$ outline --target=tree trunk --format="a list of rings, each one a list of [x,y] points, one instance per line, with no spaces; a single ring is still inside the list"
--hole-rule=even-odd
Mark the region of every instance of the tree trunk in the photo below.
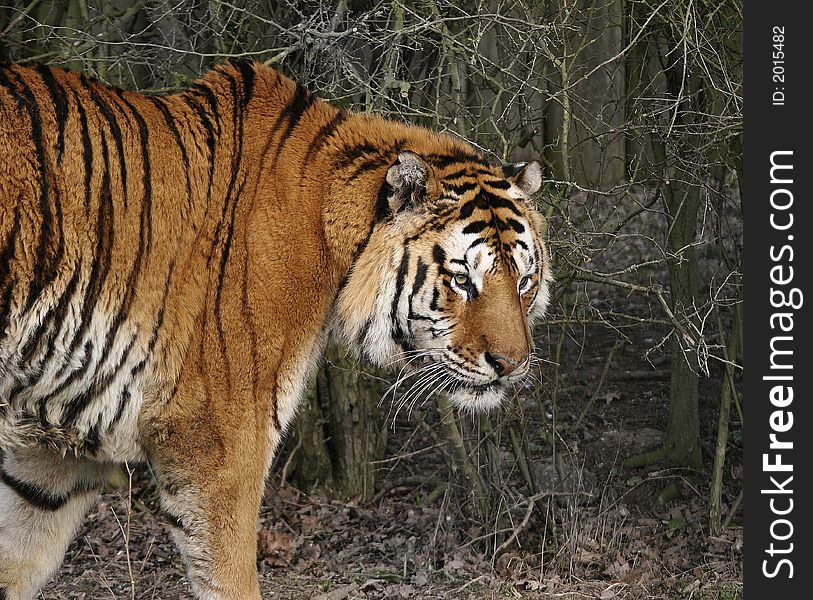
[[[702,460],[701,456],[698,403],[699,399],[699,383],[697,353],[696,346],[682,341],[680,332],[674,331],[671,358],[670,415],[664,446],[667,463],[683,466],[700,467]],[[676,254],[668,262],[672,308],[675,316],[689,318],[698,292],[698,278],[696,254],[693,244],[696,239],[697,218],[699,207],[699,188],[687,188],[682,195],[671,193],[664,194],[671,227],[666,246],[670,254]]]
[[[375,461],[382,457],[386,447],[386,427],[377,405],[383,390],[383,380],[368,367],[363,368],[341,348],[331,347],[326,354],[326,363],[320,370],[308,396],[303,401],[303,406],[298,419],[296,440],[297,448],[294,460],[293,480],[303,489],[316,489],[332,497],[341,498],[358,497],[363,500],[374,495],[375,475]]]
[[[706,156],[698,150],[701,140],[690,132],[694,120],[700,118],[705,109],[702,82],[696,75],[685,75],[681,61],[669,63],[667,55],[662,55],[661,63],[665,66],[667,89],[677,100],[674,119],[675,129],[670,128],[665,141],[656,143],[659,162],[663,164],[675,164],[673,181],[665,181],[663,196],[668,216],[667,252],[672,312],[683,322],[697,322],[696,308],[699,286],[698,266],[695,245],[697,241],[698,214],[701,203],[702,160]],[[679,466],[698,467],[702,464],[699,421],[699,364],[696,340],[683,340],[681,330],[673,333],[671,361],[670,414],[664,445],[666,463]],[[666,157],[666,145],[674,155]],[[671,133],[683,128],[687,131],[682,134]],[[681,139],[670,139],[671,135],[686,136]],[[698,172],[689,172],[696,164]]]
[[[681,61],[671,59],[668,54],[677,43],[666,28],[658,45],[649,46],[659,60],[647,62],[652,78],[663,77],[665,92],[675,103],[665,117],[668,121],[661,124],[661,133],[650,138],[655,169],[660,171],[661,188],[667,216],[666,251],[672,313],[679,322],[697,324],[696,308],[699,289],[699,278],[696,250],[698,218],[706,157],[699,147],[703,140],[691,130],[706,111],[702,80],[696,75],[689,74]],[[655,451],[630,458],[624,463],[628,468],[662,462],[677,466],[698,467],[702,464],[699,418],[699,366],[697,341],[683,334],[698,327],[675,328],[672,334],[670,400],[670,415],[663,447]]]

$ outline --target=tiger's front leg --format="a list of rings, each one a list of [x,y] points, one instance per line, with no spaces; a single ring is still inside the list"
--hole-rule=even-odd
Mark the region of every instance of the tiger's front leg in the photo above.
[[[6,452],[0,463],[0,600],[31,600],[60,565],[67,548],[76,533],[85,515],[110,472],[111,465],[95,461],[61,456],[45,449],[31,448]]]
[[[264,483],[268,451],[267,434],[254,433],[251,426],[240,429],[238,425],[223,423],[222,414],[211,413],[196,416],[194,422],[171,427],[171,436],[153,450],[151,461],[159,482],[162,507],[173,527],[173,537],[183,556],[194,595],[201,600],[256,600],[260,598],[256,566],[256,525]]]

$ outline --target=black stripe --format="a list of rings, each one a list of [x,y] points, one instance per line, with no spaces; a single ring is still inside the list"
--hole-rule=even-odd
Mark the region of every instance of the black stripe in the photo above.
[[[4,402],[0,403],[0,417],[6,414],[8,408],[15,405],[14,404],[18,394],[23,390],[23,384],[18,380],[14,382],[13,386],[8,394],[7,398]]]
[[[80,121],[83,150],[84,178],[84,196],[85,208],[86,214],[90,209],[92,190],[93,158],[93,150],[88,127],[88,123],[86,113],[81,103],[77,104]]]
[[[511,185],[507,180],[501,180],[488,180],[483,182],[490,187],[501,190],[505,190],[510,189]]]
[[[208,115],[201,105],[198,103],[192,95],[185,95],[186,102],[198,116],[206,133],[206,144],[209,151],[209,164],[207,193],[206,198],[211,198],[211,194],[214,176],[215,163],[216,138],[214,129]]]
[[[345,148],[336,158],[336,168],[343,169],[351,165],[360,158],[368,154],[373,154],[377,156],[381,150],[381,148],[365,142]]]
[[[55,310],[51,320],[52,324],[52,329],[46,344],[48,349],[36,365],[32,365],[31,371],[35,372],[39,372],[39,376],[28,385],[32,388],[42,378],[44,371],[44,367],[52,357],[56,349],[56,345],[55,341],[64,326],[68,321],[66,317],[67,311],[73,300],[80,280],[81,269],[78,265],[71,279]],[[43,425],[46,426],[46,408],[44,399],[40,400],[40,419]]]
[[[107,391],[117,375],[125,364],[127,359],[135,344],[136,336],[134,333],[123,352],[118,365],[111,371],[99,379],[95,379],[93,383],[87,390],[71,399],[66,405],[60,417],[60,427],[65,428],[70,428],[74,427],[78,418],[94,399],[98,398],[103,395]]]
[[[508,209],[516,215],[521,217],[522,213],[514,201],[510,200],[510,199],[483,192],[483,194],[487,199],[489,207],[493,209],[506,208]]]
[[[344,180],[349,183],[353,181],[362,175],[370,171],[378,169],[385,166],[388,166],[394,161],[389,154],[383,154],[376,157],[365,160],[352,171]]]
[[[444,168],[452,164],[459,163],[473,162],[479,165],[486,165],[484,159],[479,155],[473,152],[466,151],[462,149],[455,149],[445,154],[436,153],[425,155],[424,158],[434,166],[438,168]]]
[[[64,150],[64,140],[65,128],[68,117],[68,106],[67,97],[64,89],[54,76],[52,69],[44,65],[39,65],[35,68],[42,78],[47,88],[54,106],[56,124],[58,128],[57,147],[57,158],[61,161]]]
[[[252,398],[253,406],[260,406],[257,401],[259,385],[259,360],[257,347],[258,345],[258,334],[253,311],[250,304],[249,297],[249,260],[250,254],[247,241],[244,236],[243,243],[243,257],[242,274],[241,297],[241,310],[244,322],[247,324],[249,331],[248,339],[251,362],[250,367],[250,373],[252,388]],[[273,422],[275,427],[279,427],[279,423],[275,401],[273,414],[274,418]]]
[[[266,168],[265,165],[267,155],[271,148],[281,125],[284,120],[290,119],[291,115],[301,113],[303,109],[298,108],[306,103],[310,104],[314,99],[309,97],[310,95],[303,86],[297,84],[294,94],[290,100],[280,112],[271,128],[264,146],[259,156],[259,166],[261,171]],[[275,154],[275,161],[281,151],[281,147],[286,141],[285,137],[280,137]],[[270,168],[274,168],[276,166],[274,162]]]
[[[503,208],[507,208],[516,215],[521,217],[523,215],[514,202],[508,199],[500,197],[482,190],[475,198],[462,205],[460,209],[460,218],[463,219],[469,218],[475,209],[488,210]]]
[[[120,93],[121,100],[131,112],[139,127],[144,174],[143,185],[143,200],[140,213],[139,232],[139,242],[135,258],[126,278],[125,294],[110,327],[106,332],[101,355],[108,357],[120,330],[130,311],[139,286],[141,271],[144,263],[145,247],[149,248],[152,236],[152,191],[151,172],[149,154],[149,141],[146,123],[143,117],[127,99]],[[106,380],[105,389],[111,383],[113,378],[123,366],[132,348],[133,340],[131,339],[116,368]]]
[[[246,60],[238,59],[230,62],[237,67],[240,72],[242,77],[243,87],[242,107],[245,108],[249,103],[253,95],[255,75],[253,64]]]
[[[433,293],[432,298],[430,304],[430,310],[434,311],[438,310],[438,304],[440,293],[440,291],[438,287],[433,288]]]
[[[470,181],[459,184],[445,184],[445,188],[459,196],[463,195],[463,194],[474,189],[478,186],[477,182],[473,181]]]
[[[286,107],[285,112],[287,118],[297,120],[298,122],[305,110],[312,105],[316,98],[304,85],[297,83],[294,96],[292,102]]]
[[[238,103],[238,83],[229,73],[225,74],[229,81],[233,100],[232,105],[232,143],[234,150],[232,155],[230,177],[223,203],[222,211],[214,232],[212,249],[207,260],[207,264],[212,259],[218,246],[222,243],[221,235],[233,198],[234,189],[242,159],[243,125],[243,114]]]
[[[407,341],[405,333],[398,319],[398,307],[405,283],[408,272],[410,252],[408,247],[404,247],[404,252],[399,267],[396,279],[395,293],[392,302],[390,316],[392,336],[395,341],[405,350],[409,350],[410,347]]]
[[[231,211],[229,221],[226,230],[226,235],[222,252],[218,277],[216,300],[217,301],[216,308],[219,312],[222,289],[224,282],[226,264],[229,258],[231,246],[233,240],[236,217],[237,201],[242,192],[247,179],[244,177],[231,201]]]
[[[227,344],[223,319],[222,308],[222,296],[225,279],[226,268],[230,254],[230,250],[234,233],[235,219],[237,203],[235,200],[232,204],[231,217],[227,227],[226,237],[221,255],[218,273],[218,278],[215,290],[215,303],[214,307],[218,333],[218,338],[223,359],[223,364],[225,371],[225,376],[227,387],[227,394],[231,394],[231,371],[227,351]]]
[[[50,401],[82,376],[87,370],[89,366],[89,357],[92,352],[92,340],[87,340],[83,348],[83,362],[80,368],[73,370],[68,377],[61,382],[58,387],[45,397],[41,398],[39,402],[40,410],[43,411]],[[42,411],[40,415],[41,420],[45,420]],[[69,365],[66,364],[63,368],[63,372]]]
[[[465,167],[453,172],[445,175],[443,177],[444,180],[453,180],[464,176],[469,175],[469,169]]]
[[[314,102],[316,97],[307,90],[304,86],[297,84],[296,91],[293,100],[285,109],[282,114],[287,118],[285,129],[280,136],[279,141],[272,161],[276,162],[297,125],[307,110]]]
[[[137,334],[133,333],[113,369],[109,370],[106,375],[96,378],[88,389],[71,400],[68,404],[61,417],[60,424],[64,427],[69,427],[73,425],[80,414],[90,402],[104,394],[112,383],[119,372],[123,369],[130,354],[135,346]],[[100,354],[104,358],[100,360],[96,370],[97,374],[103,371],[102,366],[110,356],[110,349]]]
[[[146,246],[148,250],[152,245],[152,181],[151,164],[149,148],[149,129],[145,120],[138,109],[126,98],[121,90],[116,90],[120,98],[131,112],[138,126],[141,150],[143,173],[143,201],[141,215],[140,227],[142,232],[146,229]]]
[[[112,347],[125,320],[131,309],[140,281],[140,276],[144,261],[145,244],[148,250],[152,240],[152,193],[151,164],[149,156],[149,140],[146,122],[141,114],[120,90],[119,97],[131,112],[139,128],[144,175],[143,186],[144,196],[140,213],[139,242],[138,251],[127,277],[126,291],[120,307],[105,335],[101,356],[110,357]],[[115,368],[100,380],[96,380],[91,388],[83,394],[72,400],[61,419],[63,426],[73,424],[84,409],[93,399],[103,394],[109,387],[126,364],[128,357],[134,346],[135,337],[131,337]],[[105,365],[100,362],[100,369]]]
[[[5,332],[9,317],[11,306],[11,298],[13,291],[13,286],[9,284],[3,292],[2,300],[0,298],[0,332]]]
[[[217,133],[221,134],[221,122],[219,116],[220,112],[218,106],[216,95],[208,83],[202,81],[198,81],[193,84],[189,91],[191,93],[197,93],[205,100],[208,105],[211,115],[214,116],[217,127]]]
[[[22,481],[10,475],[0,466],[0,480],[17,494],[21,498],[40,510],[53,512],[63,507],[69,500],[72,494],[64,495],[55,495],[42,489],[38,486]]]
[[[237,103],[237,82],[230,75],[226,74],[230,81],[234,98],[232,114],[233,124],[233,142],[235,149],[232,160],[231,178],[228,185],[222,214],[215,233],[215,244],[220,244],[221,228],[224,224],[229,206],[231,210],[221,252],[217,283],[215,289],[214,307],[219,343],[225,371],[225,377],[227,388],[227,394],[231,394],[231,369],[227,351],[227,344],[222,311],[223,288],[225,283],[225,276],[234,234],[237,208],[239,199],[246,181],[245,176],[235,191],[235,187],[242,163],[245,111]]]
[[[116,412],[107,429],[108,433],[112,431],[118,423],[122,417],[123,413],[131,398],[131,394],[128,387],[126,385],[122,391],[117,407]]]
[[[465,226],[462,231],[463,234],[476,234],[481,232],[489,226],[489,222],[480,220],[472,222]]]
[[[387,182],[385,180],[379,189],[376,200],[374,214],[374,223],[379,223],[389,219],[392,215],[389,199],[393,192],[391,185]]]
[[[20,115],[25,107],[25,105],[21,96],[15,85],[8,79],[8,74],[12,72],[9,65],[0,66],[0,86],[1,86],[7,89],[10,95],[15,102],[16,106],[16,111]]]
[[[62,257],[56,256],[48,257],[48,251],[54,231],[53,216],[51,208],[51,179],[45,154],[42,125],[39,105],[32,91],[19,74],[12,71],[11,73],[16,80],[24,100],[31,124],[31,133],[35,148],[35,152],[38,166],[40,213],[42,220],[36,252],[36,260],[33,270],[34,276],[30,281],[28,297],[25,303],[25,311],[30,310],[43,288],[55,278],[58,260]],[[59,234],[62,235],[61,223],[58,223]],[[64,251],[64,241],[62,245]]]
[[[355,339],[356,345],[357,346],[364,348],[366,340],[373,323],[373,318],[369,317],[362,328],[358,333]]]
[[[101,419],[99,418],[94,423],[85,436],[83,442],[83,448],[85,453],[90,456],[95,456],[98,452],[101,446],[99,427]]]
[[[231,160],[231,172],[229,182],[224,199],[220,218],[217,222],[213,237],[212,247],[207,259],[207,266],[215,255],[217,249],[223,242],[221,236],[231,204],[234,187],[242,158],[242,142],[243,138],[242,123],[242,113],[238,101],[238,81],[229,73],[223,73],[229,82],[232,101],[232,143],[234,150]],[[221,264],[221,268],[225,265]]]
[[[80,81],[89,94],[91,99],[98,108],[110,128],[119,158],[119,165],[122,182],[123,194],[123,206],[126,210],[128,203],[128,198],[127,171],[123,141],[122,131],[117,119],[110,107],[97,90],[98,83],[89,79],[85,75],[80,75]],[[110,88],[102,88],[107,92]],[[77,99],[78,105],[82,103]]]
[[[3,289],[3,299],[0,305],[0,338],[6,328],[11,308],[10,303],[11,297],[13,290],[13,285],[11,277],[11,259],[15,254],[16,242],[21,228],[19,206],[15,206],[13,225],[10,232],[0,253],[0,289]]]
[[[154,105],[163,115],[166,123],[170,130],[179,149],[184,167],[185,178],[186,182],[187,208],[191,211],[192,203],[192,196],[189,157],[174,118],[162,97],[152,96],[150,98]]]
[[[440,245],[436,243],[433,248],[433,256],[434,260],[437,264],[442,266],[445,265],[446,258],[446,254],[444,250]]]
[[[168,274],[165,283],[160,307],[147,347],[145,355],[142,359],[131,371],[131,379],[135,376],[141,373],[146,365],[147,361],[151,357],[157,343],[158,338],[164,322],[168,297],[171,286],[171,281],[174,274],[175,262],[174,259],[170,265]]]
[[[461,220],[470,218],[475,209],[485,210],[489,210],[489,205],[482,193],[479,194],[473,199],[463,204],[460,208],[460,213],[459,217]]]
[[[411,296],[416,295],[420,290],[426,280],[428,266],[423,262],[422,258],[419,257],[417,264],[415,278],[412,289]]]
[[[452,223],[456,224],[460,221],[457,217],[457,210],[456,206],[451,206],[445,211],[438,214],[434,215],[427,225],[431,231],[441,231],[448,225]]]
[[[537,282],[534,285],[534,292],[528,304],[529,307],[529,311],[530,309],[534,304],[538,296],[540,289],[541,289]]]
[[[131,112],[137,123],[139,131],[143,171],[143,198],[139,219],[139,242],[133,264],[127,276],[126,291],[121,306],[107,335],[104,352],[108,352],[123,321],[126,314],[128,314],[137,290],[145,253],[145,244],[148,250],[152,240],[152,181],[151,164],[149,156],[149,143],[147,126],[143,117],[127,99],[122,96],[122,100]]]
[[[237,81],[231,73],[220,70],[219,72],[229,81],[232,106],[232,142],[234,150],[231,162],[231,177],[222,206],[221,216],[216,223],[212,244],[207,256],[207,268],[211,265],[219,247],[223,245],[220,256],[220,267],[218,271],[218,283],[215,290],[214,307],[218,337],[226,371],[227,388],[231,388],[231,377],[226,345],[224,328],[221,309],[222,287],[225,276],[225,269],[230,251],[231,233],[227,233],[225,240],[221,239],[232,198],[233,189],[242,157],[242,126],[241,117],[243,113],[239,108],[238,86]],[[205,345],[205,335],[201,340],[198,350],[198,369],[203,373],[203,365],[207,362],[204,357]],[[204,379],[204,388],[205,402],[207,406],[213,402],[209,387],[210,379],[207,375]],[[205,310],[203,316],[203,322],[201,327],[205,332],[208,328],[208,319],[209,311]],[[210,158],[214,161],[214,146]],[[268,147],[268,142],[263,151],[263,155]],[[205,119],[201,109],[201,120]],[[210,162],[210,168],[213,168],[213,162]],[[177,390],[177,381],[173,393]],[[241,126],[238,133],[238,122]],[[208,196],[211,197],[211,188]]]
[[[96,248],[93,254],[90,272],[81,305],[79,326],[74,334],[67,354],[72,355],[79,347],[90,326],[95,308],[104,286],[111,267],[113,241],[115,236],[114,208],[111,189],[108,147],[106,137],[101,135],[104,170],[102,177],[96,224]],[[66,378],[49,394],[40,399],[41,419],[44,419],[43,409],[51,399],[55,397],[83,375],[90,366],[90,356],[92,348],[92,340],[86,340],[83,349],[83,364]],[[71,363],[66,361],[59,373],[60,377],[70,367]]]
[[[504,220],[499,217],[496,213],[492,212],[491,224],[500,232],[504,231],[508,229],[508,223]]]
[[[420,291],[426,280],[428,267],[419,256],[417,263],[415,276],[408,302],[408,313],[410,318],[407,321],[407,328],[411,331],[411,320],[414,319],[424,318],[414,313],[413,306],[413,299]],[[427,317],[425,318],[432,320],[431,318]]]
[[[349,280],[358,259],[366,248],[372,236],[377,223],[374,219],[369,226],[367,234],[357,246],[352,255],[350,266],[347,272],[343,277],[334,296],[334,299],[340,295]]]
[[[48,349],[36,366],[32,365],[29,371],[40,371],[39,367],[47,362],[48,357],[52,354],[55,348],[53,341],[65,320],[65,314],[79,280],[79,270],[75,270],[68,284],[56,304],[50,308],[41,318],[37,327],[19,352],[21,363],[26,363],[30,361],[36,348],[43,345]],[[46,327],[50,327],[50,334],[47,340],[41,340],[42,334]],[[38,345],[38,341],[43,343]]]
[[[339,126],[343,122],[347,119],[347,113],[341,110],[325,125],[324,125],[310,143],[302,162],[302,170],[304,170],[315,155],[322,148]]]
[[[106,139],[102,136],[102,152],[105,169],[102,178],[96,224],[96,248],[94,253],[88,282],[80,314],[80,326],[73,338],[69,347],[69,354],[74,352],[82,342],[83,337],[89,328],[92,316],[111,266],[112,250],[115,231],[114,211],[108,162],[109,155]]]
[[[506,221],[509,226],[515,231],[520,234],[524,232],[525,228],[523,224],[516,220],[512,218],[507,218]]]

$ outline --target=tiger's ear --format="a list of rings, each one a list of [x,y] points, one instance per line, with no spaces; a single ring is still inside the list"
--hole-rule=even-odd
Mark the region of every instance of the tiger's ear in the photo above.
[[[539,161],[534,160],[529,162],[511,164],[503,166],[503,171],[507,179],[512,183],[526,196],[530,196],[537,192],[541,187],[542,183],[542,166]]]
[[[400,211],[417,205],[428,195],[428,186],[431,176],[431,167],[416,154],[409,151],[404,151],[399,154],[398,159],[389,169],[386,176],[386,181],[392,192],[389,196],[389,208],[392,215],[396,215]]]

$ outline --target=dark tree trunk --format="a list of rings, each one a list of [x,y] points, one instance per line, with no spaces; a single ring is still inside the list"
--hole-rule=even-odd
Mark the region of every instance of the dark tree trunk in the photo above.
[[[670,414],[664,445],[666,462],[673,465],[699,467],[702,461],[701,456],[698,401],[699,397],[699,378],[696,346],[682,341],[680,332],[675,331],[673,336],[671,361]],[[671,227],[667,242],[668,252],[676,255],[668,261],[672,309],[676,316],[691,319],[691,311],[698,292],[698,278],[696,254],[693,244],[696,240],[697,217],[700,203],[698,188],[686,188],[681,194],[669,193],[664,195],[670,219]]]
[[[682,62],[669,57],[669,51],[677,45],[668,28],[663,27],[659,43],[648,46],[654,60],[642,56],[653,79],[662,77],[665,93],[675,103],[665,118],[670,120],[661,124],[661,134],[650,137],[654,169],[658,171],[667,220],[666,247],[671,312],[684,327],[676,327],[672,334],[671,357],[670,415],[663,447],[654,451],[628,459],[624,465],[631,467],[663,462],[677,466],[698,467],[702,464],[699,417],[699,360],[696,336],[690,334],[697,322],[696,308],[699,291],[699,276],[695,245],[698,239],[698,220],[706,157],[700,148],[703,141],[694,130],[706,109],[703,82],[699,76],[688,74]]]
[[[378,406],[383,390],[383,380],[370,367],[361,365],[341,348],[332,347],[327,351],[325,364],[320,369],[310,393],[304,400],[297,422],[293,477],[297,484],[304,489],[316,489],[333,497],[342,498],[356,497],[367,499],[374,494],[376,469],[374,462],[382,458],[386,445],[386,427]]]

